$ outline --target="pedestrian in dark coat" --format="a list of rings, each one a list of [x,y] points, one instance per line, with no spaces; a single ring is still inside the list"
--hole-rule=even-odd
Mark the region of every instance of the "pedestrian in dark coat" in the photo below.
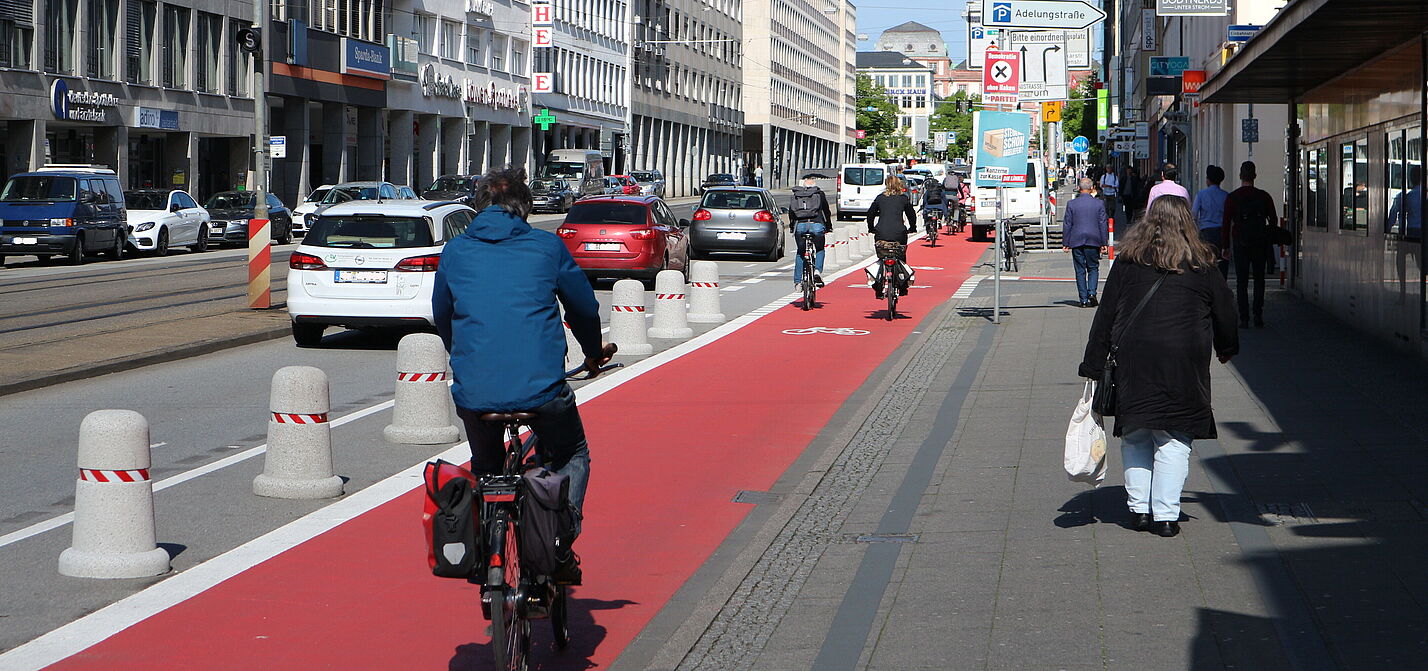
[[[1211,405],[1209,366],[1212,350],[1224,364],[1239,351],[1235,300],[1216,265],[1215,251],[1200,238],[1195,220],[1183,198],[1160,198],[1118,246],[1119,257],[1110,272],[1078,373],[1085,378],[1100,379],[1111,345],[1116,342],[1116,410],[1114,435],[1121,437],[1128,503],[1137,530],[1152,529],[1162,537],[1179,533],[1180,495],[1187,475],[1191,441],[1217,437]],[[1164,280],[1133,323],[1128,323],[1131,314],[1161,276]]]

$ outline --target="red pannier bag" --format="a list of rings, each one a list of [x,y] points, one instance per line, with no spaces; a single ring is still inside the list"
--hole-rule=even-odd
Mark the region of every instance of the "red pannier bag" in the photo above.
[[[424,502],[422,518],[427,544],[429,566],[435,576],[466,579],[474,577],[481,554],[478,545],[480,541],[478,508],[476,504],[477,479],[469,470],[442,460],[426,463],[424,474],[426,496]]]

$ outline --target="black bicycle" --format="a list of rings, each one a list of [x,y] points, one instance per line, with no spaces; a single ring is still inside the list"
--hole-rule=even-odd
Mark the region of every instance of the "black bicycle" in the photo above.
[[[1018,268],[1017,257],[1018,252],[1014,238],[1012,229],[1010,225],[1004,225],[1002,229],[1003,234],[998,242],[1002,247],[1002,270],[1008,272],[1016,272]]]
[[[800,285],[803,299],[801,309],[807,311],[816,306],[817,283],[815,277],[815,267],[814,263],[816,255],[812,233],[806,232],[802,234],[802,270],[800,280]]]
[[[886,321],[894,321],[896,314],[896,307],[900,291],[897,285],[896,274],[896,265],[898,261],[895,257],[882,258],[880,265],[880,275],[879,282],[882,287],[887,306]]]
[[[931,247],[936,247],[941,225],[942,215],[942,210],[939,208],[928,208],[924,215],[924,226],[927,238]]]
[[[539,415],[532,410],[504,413],[485,413],[480,416],[481,421],[502,425],[505,451],[502,475],[482,476],[479,481],[479,508],[482,532],[481,547],[485,549],[488,561],[481,599],[482,613],[491,623],[491,641],[497,668],[507,671],[525,671],[530,650],[531,632],[530,620],[549,618],[556,648],[565,649],[569,642],[566,587],[554,581],[551,576],[534,575],[527,571],[521,557],[519,537],[521,502],[526,493],[522,473],[542,462],[534,436],[523,441],[521,435]],[[566,372],[567,380],[585,380],[624,364],[608,364],[580,378],[583,367]],[[617,351],[614,344],[606,344],[604,352],[609,357]],[[537,452],[529,462],[532,450]]]

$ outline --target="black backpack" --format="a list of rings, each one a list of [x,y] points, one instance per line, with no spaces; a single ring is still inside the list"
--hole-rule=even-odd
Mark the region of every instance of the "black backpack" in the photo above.
[[[939,182],[928,180],[925,192],[925,202],[933,203],[940,202],[944,199],[944,188]]]
[[[577,560],[571,546],[575,538],[579,514],[569,500],[569,477],[540,467],[524,473],[525,493],[521,500],[521,524],[518,528],[522,562],[535,574],[557,577],[568,574]]]
[[[816,219],[821,216],[822,194],[818,191],[812,191],[802,195],[794,194],[792,213],[794,218],[799,220]]]

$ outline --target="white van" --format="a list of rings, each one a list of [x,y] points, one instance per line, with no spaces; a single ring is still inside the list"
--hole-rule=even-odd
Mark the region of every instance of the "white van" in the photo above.
[[[1005,187],[1003,191],[1005,198],[1003,215],[1010,224],[1038,224],[1043,213],[1049,213],[1045,192],[1045,171],[1039,158],[1033,157],[1028,159],[1026,184]],[[989,187],[976,187],[972,178],[974,206],[971,237],[975,240],[990,239],[994,227],[997,210],[997,189]],[[971,174],[975,176],[975,168]]]
[[[880,163],[853,163],[843,165],[838,178],[837,198],[838,202],[837,215],[838,220],[859,216],[866,216],[874,199],[883,191],[885,179],[891,166]]]
[[[602,153],[596,150],[580,149],[563,149],[551,151],[548,155],[546,162],[538,177],[544,179],[561,179],[569,183],[576,192],[578,197],[602,193],[604,188],[603,181],[605,173]]]

